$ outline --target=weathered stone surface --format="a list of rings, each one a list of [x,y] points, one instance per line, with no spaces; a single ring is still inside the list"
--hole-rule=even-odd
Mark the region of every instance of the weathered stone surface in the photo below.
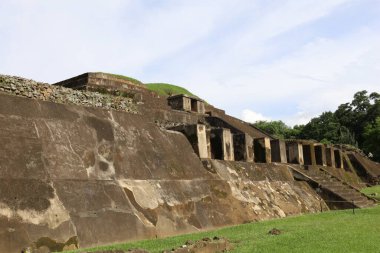
[[[59,104],[0,94],[0,140],[7,145],[1,145],[0,202],[0,252],[17,252],[42,238],[64,243],[75,235],[78,239],[78,247],[85,247],[137,239],[158,237],[263,219],[305,212],[313,212],[319,209],[318,197],[305,185],[294,181],[286,169],[274,168],[244,163],[238,166],[233,162],[228,166],[220,161],[211,161],[217,174],[208,172],[202,165],[188,141],[182,134],[164,130],[149,122],[140,115]]]

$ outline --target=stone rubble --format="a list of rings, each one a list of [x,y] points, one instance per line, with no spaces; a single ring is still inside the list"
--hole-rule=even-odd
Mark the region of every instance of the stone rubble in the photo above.
[[[95,107],[110,110],[110,109],[132,113],[137,113],[137,108],[132,98],[130,98],[119,96],[114,96],[95,92],[80,90],[75,90],[59,86],[54,86],[46,83],[36,82],[36,81],[14,76],[0,75],[0,92],[2,92],[10,94],[28,98],[64,104],[71,104],[89,107]]]

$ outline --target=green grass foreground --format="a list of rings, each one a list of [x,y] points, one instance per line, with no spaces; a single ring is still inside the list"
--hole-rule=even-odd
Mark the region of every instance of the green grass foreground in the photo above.
[[[370,197],[374,198],[380,201],[380,185],[376,185],[378,186],[375,186],[364,188],[360,191]]]
[[[311,214],[246,224],[237,226],[228,227],[212,231],[178,236],[161,239],[155,239],[101,247],[93,248],[87,251],[118,249],[142,248],[154,252],[161,252],[162,250],[174,248],[184,244],[188,240],[197,240],[207,237],[219,236],[228,238],[233,244],[234,248],[231,252],[247,253],[256,252],[264,253],[267,252],[319,252],[323,253],[330,252],[380,252],[380,206],[366,209],[356,209],[354,214],[349,210],[332,211],[315,214]],[[272,228],[277,228],[283,232],[279,235],[269,235],[268,233]],[[69,252],[84,252],[82,250]]]

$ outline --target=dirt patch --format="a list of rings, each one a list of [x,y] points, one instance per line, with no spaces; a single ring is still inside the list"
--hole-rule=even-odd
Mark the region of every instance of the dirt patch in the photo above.
[[[225,252],[232,249],[232,247],[228,240],[224,238],[214,237],[213,239],[209,238],[205,238],[196,242],[188,241],[185,244],[180,247],[176,249],[166,250],[162,252],[164,253],[212,253]]]
[[[91,252],[92,253],[149,253],[148,251],[141,249],[130,249],[126,251],[122,250],[109,250],[101,251]],[[86,252],[89,253],[90,253],[90,252]],[[84,251],[83,253],[85,253]]]
[[[273,235],[280,235],[282,232],[278,229],[275,228],[271,229],[268,233],[268,234]]]

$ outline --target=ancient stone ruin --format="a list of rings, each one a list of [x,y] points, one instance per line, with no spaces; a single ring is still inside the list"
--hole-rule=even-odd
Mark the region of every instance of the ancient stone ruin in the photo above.
[[[51,85],[11,76],[0,76],[0,219],[0,252],[17,253],[24,249],[46,249],[51,251],[86,247],[193,232],[259,220],[333,209],[371,206],[375,201],[361,194],[358,190],[367,184],[378,183],[380,176],[380,166],[356,151],[340,145],[329,146],[305,140],[279,140],[240,120],[235,118],[197,98],[184,95],[162,96],[146,89],[143,84],[104,73],[88,73]]]

